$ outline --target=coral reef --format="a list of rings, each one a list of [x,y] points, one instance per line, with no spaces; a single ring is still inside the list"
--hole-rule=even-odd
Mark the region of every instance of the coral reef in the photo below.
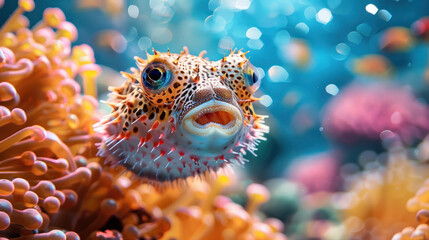
[[[413,197],[420,187],[421,183],[429,176],[427,164],[421,162],[410,158],[408,149],[397,147],[388,151],[387,155],[380,155],[375,161],[369,162],[365,165],[366,170],[349,177],[349,184],[345,187],[349,191],[332,195],[334,207],[342,211],[344,215],[343,223],[352,239],[390,239],[399,229],[414,225],[415,221],[415,216],[405,208],[407,201],[410,209],[410,201],[414,204],[413,208],[417,208],[418,203],[409,199]],[[407,229],[403,234],[409,234],[411,230]],[[387,161],[386,166],[380,163]],[[408,238],[398,238],[401,239],[410,239]]]
[[[342,90],[340,94],[328,103],[322,124],[324,128],[324,132],[330,137],[339,142],[346,143],[355,143],[360,141],[375,140],[379,140],[395,134],[399,136],[404,143],[411,144],[416,140],[424,138],[429,131],[429,110],[426,105],[418,101],[409,90],[396,86],[383,83],[363,83],[359,84],[355,83]]]
[[[43,19],[32,27],[24,14],[36,7],[32,0],[19,0],[19,7],[0,28],[0,239],[165,239],[286,240],[285,232],[294,239],[429,239],[429,139],[428,135],[416,148],[407,149],[401,142],[409,146],[424,138],[429,131],[429,112],[427,106],[416,99],[409,90],[386,83],[357,83],[343,89],[327,106],[322,131],[338,142],[351,143],[392,139],[395,144],[385,144],[389,151],[375,157],[370,161],[360,159],[363,171],[352,162],[340,167],[340,157],[330,152],[299,158],[290,166],[289,179],[271,179],[263,185],[219,172],[215,175],[207,174],[208,180],[194,178],[159,189],[119,167],[107,166],[103,158],[97,156],[96,145],[103,139],[92,127],[102,119],[98,107],[96,84],[101,68],[96,64],[92,48],[86,44],[73,45],[78,35],[77,29],[57,7],[44,10]],[[428,17],[416,21],[411,30],[400,27],[386,29],[380,36],[379,47],[386,55],[408,52],[428,40]],[[282,58],[304,72],[313,67],[312,61],[318,59],[310,40],[290,39],[289,33],[282,32],[277,39]],[[350,65],[354,74],[385,78],[394,74],[392,58],[376,54],[363,55]],[[125,1],[93,0],[78,2],[78,9],[100,8],[112,16],[119,17],[127,5]],[[98,44],[118,52],[124,51],[129,36],[113,29],[98,34]],[[302,126],[293,130],[304,131],[317,123],[301,117],[307,114],[306,108],[296,108],[303,109],[292,121],[292,126]],[[299,105],[304,94],[293,88],[283,100],[289,106]],[[282,67],[278,66],[267,72],[273,81],[279,76],[279,82],[287,80],[288,74]],[[360,42],[358,32],[351,32],[348,37],[356,42]],[[352,164],[354,168],[353,174],[346,171]],[[358,149],[358,143],[352,147]]]
[[[287,239],[282,233],[283,224],[275,219],[262,220],[258,215],[258,207],[269,199],[269,193],[263,185],[253,184],[247,188],[248,202],[245,209],[225,196],[220,195],[221,191],[232,182],[231,178],[221,175],[210,183],[196,180],[188,182],[186,187],[167,188],[161,191],[126,174],[103,166],[103,160],[96,157],[95,143],[100,141],[100,137],[93,132],[92,125],[100,119],[97,108],[95,80],[101,68],[95,64],[92,49],[87,45],[70,46],[77,36],[76,28],[66,20],[62,10],[54,8],[45,10],[43,20],[30,29],[28,21],[22,14],[35,8],[33,0],[19,0],[19,7],[0,30],[0,224],[0,237],[14,239],[213,239]],[[82,95],[78,79],[82,80],[85,95]]]

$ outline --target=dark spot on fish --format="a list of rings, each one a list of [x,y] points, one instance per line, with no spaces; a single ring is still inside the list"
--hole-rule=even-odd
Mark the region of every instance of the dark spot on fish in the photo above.
[[[160,116],[160,120],[164,120],[164,119],[166,115],[167,114],[163,111]]]
[[[155,117],[155,114],[153,112],[149,115],[148,119],[151,120]]]

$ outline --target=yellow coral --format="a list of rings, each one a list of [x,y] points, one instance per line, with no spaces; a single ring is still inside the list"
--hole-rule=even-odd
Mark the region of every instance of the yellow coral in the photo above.
[[[405,149],[393,149],[388,154],[388,162],[386,166],[364,171],[356,176],[348,192],[339,195],[336,199],[336,206],[342,210],[344,215],[344,223],[348,230],[351,236],[367,239],[388,239],[401,229],[414,224],[415,220],[415,216],[406,210],[405,206],[409,198],[411,198],[418,189],[421,183],[429,174],[427,165],[411,160],[407,158]]]

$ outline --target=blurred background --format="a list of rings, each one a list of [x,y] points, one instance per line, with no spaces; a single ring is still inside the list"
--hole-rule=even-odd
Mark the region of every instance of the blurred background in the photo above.
[[[229,53],[230,49],[250,50],[248,56],[263,77],[261,87],[256,96],[263,98],[255,107],[258,114],[270,115],[266,122],[271,128],[267,141],[260,145],[257,158],[250,156],[245,168],[238,170],[245,180],[263,182],[274,178],[289,180],[280,182],[266,182],[271,190],[284,187],[289,195],[281,201],[289,201],[284,210],[280,211],[279,206],[265,209],[266,214],[282,218],[300,217],[295,197],[306,193],[344,191],[350,176],[360,171],[387,165],[387,152],[398,147],[405,148],[410,158],[418,158],[415,148],[429,132],[429,61],[429,1],[417,0],[212,0],[80,0],[74,1],[38,0],[35,10],[26,14],[31,24],[36,24],[47,7],[59,7],[80,32],[75,45],[85,43],[93,47],[97,64],[103,65],[103,72],[98,81],[99,99],[107,99],[107,86],[120,84],[122,80],[118,73],[135,66],[133,56],[146,57],[145,51],[152,53],[153,47],[160,51],[180,52],[183,46],[187,46],[192,54],[196,55],[206,49],[208,58],[216,61]],[[4,22],[17,6],[17,2],[6,0],[1,11],[0,22]],[[325,209],[316,212],[312,217],[337,219],[339,217]],[[288,232],[298,232],[289,227]]]

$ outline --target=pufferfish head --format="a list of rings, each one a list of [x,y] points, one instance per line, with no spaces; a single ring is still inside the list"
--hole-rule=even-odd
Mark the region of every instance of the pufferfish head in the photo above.
[[[255,68],[246,57],[246,53],[232,51],[229,55],[218,61],[210,61],[203,58],[204,52],[197,56],[190,55],[186,47],[180,54],[162,53],[155,50],[153,55],[148,54],[146,60],[136,57],[138,69],[132,68],[132,73],[121,73],[127,78],[122,86],[109,89],[113,92],[108,103],[113,109],[112,113],[106,116],[98,125],[96,129],[104,134],[104,138],[99,147],[99,156],[106,158],[106,162],[123,166],[128,170],[133,172],[142,179],[155,183],[166,183],[216,171],[220,168],[233,164],[242,165],[246,160],[243,156],[248,152],[255,154],[259,141],[264,139],[263,134],[268,132],[268,127],[263,124],[264,117],[256,114],[253,109],[252,103],[257,100],[252,95],[259,87],[261,80]]]

